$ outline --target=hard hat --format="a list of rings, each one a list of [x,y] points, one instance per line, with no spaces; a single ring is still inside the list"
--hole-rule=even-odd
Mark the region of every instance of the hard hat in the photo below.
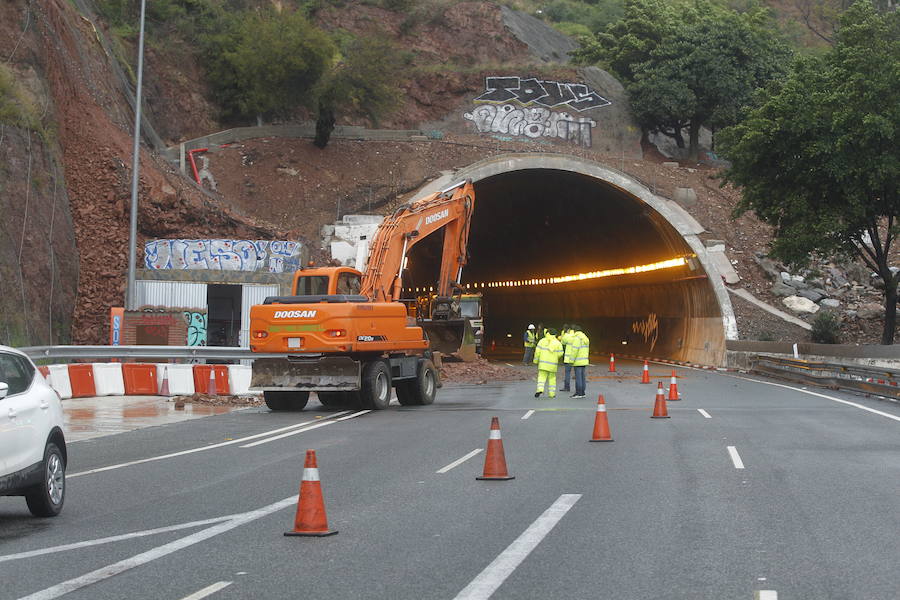
[[[529,324],[528,327],[529,330],[535,329],[535,326],[533,324]]]

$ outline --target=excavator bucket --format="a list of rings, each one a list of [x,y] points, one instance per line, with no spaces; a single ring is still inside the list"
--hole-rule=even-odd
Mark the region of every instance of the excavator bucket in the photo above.
[[[467,362],[473,361],[477,358],[474,332],[468,319],[453,319],[445,320],[423,319],[419,323],[426,333],[432,350],[447,355],[454,355]]]

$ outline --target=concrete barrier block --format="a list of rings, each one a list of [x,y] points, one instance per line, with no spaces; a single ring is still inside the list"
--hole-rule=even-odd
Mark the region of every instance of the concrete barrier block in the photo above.
[[[61,398],[66,399],[72,398],[72,392],[69,375],[68,365],[48,365],[49,375],[48,381],[53,389],[58,393]]]
[[[228,371],[231,394],[237,395],[249,393],[252,367],[243,365],[228,365]]]
[[[125,395],[125,389],[121,363],[93,363],[94,384],[97,396]]]

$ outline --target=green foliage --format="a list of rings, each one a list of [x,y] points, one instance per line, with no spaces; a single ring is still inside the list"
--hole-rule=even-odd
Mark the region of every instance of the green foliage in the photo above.
[[[354,38],[346,49],[342,49],[345,59],[326,74],[319,83],[316,94],[318,102],[320,120],[330,121],[333,127],[334,111],[363,112],[377,128],[379,119],[388,114],[398,106],[401,99],[400,90],[397,84],[400,73],[407,59],[385,36]],[[317,145],[324,147],[328,140],[328,136],[321,137],[317,136]]]
[[[724,179],[742,187],[743,195],[736,212],[751,210],[760,218],[776,227],[772,253],[783,261],[796,265],[804,263],[811,252],[828,255],[841,251],[857,255],[886,281],[894,281],[885,287],[888,311],[882,343],[892,343],[897,276],[890,274],[888,259],[896,230],[894,223],[900,215],[900,85],[900,12],[878,13],[869,1],[858,1],[844,14],[834,47],[820,57],[805,57],[796,61],[789,75],[758,96],[758,104],[742,123],[721,133],[719,150],[733,163]]]
[[[330,38],[311,24],[302,13],[244,12],[223,20],[220,30],[203,36],[204,56],[210,82],[226,117],[251,117],[257,115],[273,115],[283,113],[299,105],[312,102],[312,91],[332,62],[336,49]]]
[[[558,31],[575,39],[584,38],[590,38],[592,34],[591,30],[586,26],[580,23],[561,22],[553,24]]]
[[[598,2],[591,3],[574,0],[553,0],[541,9],[539,16],[545,17],[553,23],[564,23],[581,25],[591,33],[596,33],[605,29],[611,24],[620,20],[624,13],[624,0],[602,0]]]
[[[435,26],[441,23],[444,15],[451,3],[450,0],[417,0],[407,12],[407,16],[400,25],[399,30],[402,35],[408,35],[416,28],[423,25]]]
[[[823,310],[817,313],[812,323],[811,336],[811,340],[816,343],[829,344],[840,344],[841,319],[832,312]]]
[[[0,64],[0,124],[27,129],[37,132],[45,139],[51,133],[43,127],[38,111],[22,88],[16,83],[13,73],[4,65]]]

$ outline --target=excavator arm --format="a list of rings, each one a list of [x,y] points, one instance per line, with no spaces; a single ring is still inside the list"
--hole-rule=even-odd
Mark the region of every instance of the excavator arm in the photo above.
[[[402,286],[402,274],[405,260],[412,246],[445,227],[440,277],[438,284],[438,295],[448,296],[454,284],[459,284],[463,268],[467,261],[466,250],[475,200],[474,187],[470,179],[417,201],[401,207],[385,220],[379,228],[372,244],[367,267],[362,279],[360,293],[376,301],[395,301],[400,298]]]

